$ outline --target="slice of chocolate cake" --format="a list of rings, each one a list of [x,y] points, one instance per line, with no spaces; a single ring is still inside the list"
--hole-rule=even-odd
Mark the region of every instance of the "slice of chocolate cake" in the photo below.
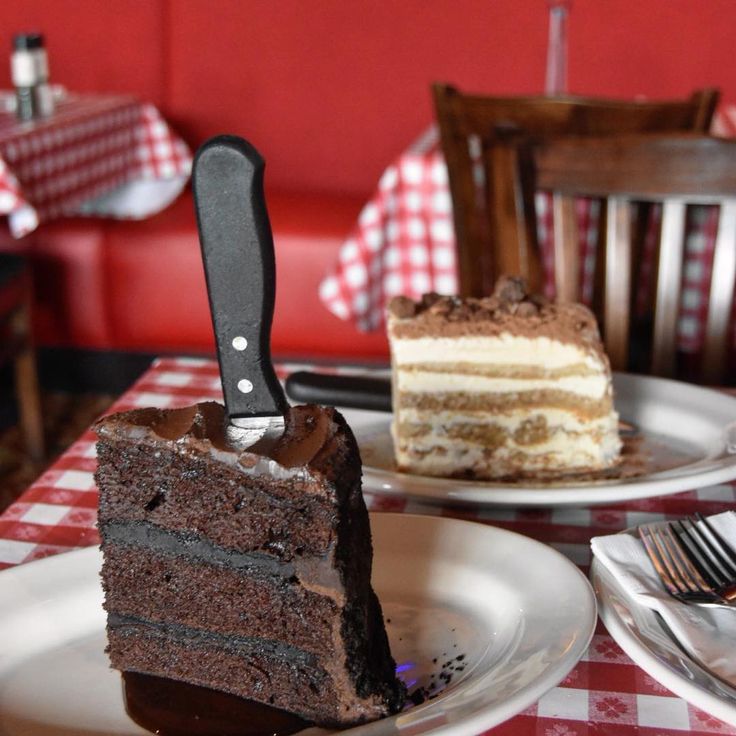
[[[361,464],[354,436],[342,416],[334,409],[308,405],[288,410],[284,435],[274,442],[264,440],[241,452],[226,439],[224,407],[212,402],[175,410],[144,409],[108,416],[97,423],[99,467],[95,476],[100,490],[99,524],[104,560],[102,572],[111,664],[119,670],[169,678],[219,690],[289,711],[320,725],[347,726],[396,712],[403,703],[404,687],[396,678],[379,603],[370,585],[372,554],[369,520],[361,492]]]

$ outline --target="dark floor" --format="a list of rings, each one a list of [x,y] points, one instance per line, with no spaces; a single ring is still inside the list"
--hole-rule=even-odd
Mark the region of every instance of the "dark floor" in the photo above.
[[[43,393],[43,406],[47,445],[46,460],[41,464],[34,464],[25,452],[21,436],[15,419],[11,396],[3,395],[0,416],[5,420],[0,426],[0,512],[13,502],[44,469],[49,465],[111,404],[115,397],[110,394],[78,394],[56,391]]]
[[[150,364],[154,356],[149,354],[46,348],[38,351],[38,370],[41,387],[47,448],[45,462],[35,465],[26,454],[18,427],[11,365],[4,365],[0,370],[0,512],[11,503],[103,412],[109,407],[113,400],[129,387]]]

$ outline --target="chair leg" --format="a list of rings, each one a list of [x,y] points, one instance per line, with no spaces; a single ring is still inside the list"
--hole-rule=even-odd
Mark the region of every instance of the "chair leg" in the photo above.
[[[17,312],[13,321],[13,329],[16,335],[26,337],[26,344],[14,360],[16,393],[20,419],[20,425],[27,452],[34,462],[39,463],[45,458],[44,429],[35,354],[28,335],[29,327],[29,318],[28,309],[24,307]]]
[[[15,377],[20,416],[20,425],[28,453],[34,462],[41,462],[45,456],[44,433],[39,389],[34,351],[29,348],[21,353],[15,360]]]

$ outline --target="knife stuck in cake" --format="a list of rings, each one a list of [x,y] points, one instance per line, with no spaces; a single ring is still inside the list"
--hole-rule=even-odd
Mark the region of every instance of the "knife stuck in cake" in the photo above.
[[[97,423],[98,447],[99,526],[103,555],[102,576],[111,664],[124,674],[128,713],[143,726],[169,734],[190,733],[196,719],[199,734],[290,733],[311,724],[344,727],[395,713],[402,707],[406,690],[396,676],[379,602],[370,584],[372,552],[368,514],[361,493],[361,460],[351,429],[336,409],[314,405],[289,407],[271,364],[269,343],[275,291],[275,272],[271,231],[263,196],[263,160],[250,143],[223,135],[204,144],[195,158],[193,177],[197,213],[226,407],[212,401],[180,409],[141,409],[105,417]]]

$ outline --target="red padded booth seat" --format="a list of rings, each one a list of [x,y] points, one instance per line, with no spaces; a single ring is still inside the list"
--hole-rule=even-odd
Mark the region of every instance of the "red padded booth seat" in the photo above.
[[[213,353],[214,345],[191,193],[187,192],[165,211],[144,221],[118,221],[79,219],[46,225],[12,247],[30,254],[35,272],[36,298],[36,339],[40,345],[140,351],[154,353]],[[273,355],[355,359],[388,358],[388,345],[383,333],[363,334],[328,312],[318,299],[319,282],[335,262],[340,245],[353,227],[363,201],[348,197],[267,192],[267,198],[274,236],[277,271],[277,296],[272,338]]]

